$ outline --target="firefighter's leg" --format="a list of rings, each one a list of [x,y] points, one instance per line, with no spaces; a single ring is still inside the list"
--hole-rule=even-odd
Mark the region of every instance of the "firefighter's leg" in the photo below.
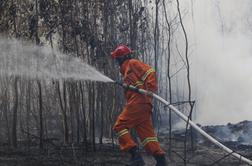
[[[155,133],[154,134],[154,129],[152,123],[151,116],[151,112],[149,112],[149,111],[145,113],[148,114],[149,118],[150,119],[146,120],[137,126],[136,127],[137,132],[141,140],[142,144],[147,152],[153,155],[163,155],[166,153],[161,149],[160,144]]]
[[[114,126],[114,129],[117,133],[121,150],[123,151],[127,151],[131,154],[131,158],[128,164],[130,166],[142,166],[144,165],[144,161],[141,156],[137,149],[137,145],[133,140],[128,130],[138,124],[139,121],[138,120],[139,114],[137,108],[139,107],[131,106],[126,106],[123,111],[119,116]]]
[[[121,150],[124,151],[128,151],[133,148],[137,146],[137,145],[132,138],[130,134],[129,130],[132,126],[132,118],[130,116],[129,111],[130,111],[126,106],[118,117],[116,122],[113,128],[117,134],[120,147]]]
[[[165,152],[161,149],[160,144],[158,141],[156,134],[155,135],[154,130],[151,118],[151,111],[145,110],[145,116],[149,116],[148,120],[146,120],[137,126],[136,127],[137,132],[145,149],[148,153],[152,154],[154,158],[155,158],[157,162],[156,166],[166,166]]]

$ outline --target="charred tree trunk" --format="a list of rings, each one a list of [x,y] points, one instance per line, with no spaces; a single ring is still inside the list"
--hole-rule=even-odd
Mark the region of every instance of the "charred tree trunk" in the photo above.
[[[136,41],[133,39],[135,39],[134,32],[134,18],[133,14],[134,12],[133,7],[132,0],[128,0],[129,19],[130,31],[129,38],[130,36],[130,47],[133,49],[137,48],[136,47]]]
[[[12,142],[12,147],[17,148],[17,118],[18,104],[19,100],[18,91],[18,78],[16,77],[14,81],[14,88],[15,96],[15,100],[13,108],[13,112],[12,125],[12,139],[11,144]]]
[[[76,81],[75,86],[75,110],[76,116],[75,114],[76,118],[76,132],[77,142],[79,145],[80,141],[80,115],[79,117],[80,113],[79,112],[80,108],[79,103],[80,105],[80,98],[78,86],[78,84]]]
[[[104,128],[104,117],[105,117],[104,113],[104,109],[103,105],[104,107],[103,100],[104,102],[104,98],[103,94],[104,94],[102,90],[103,89],[105,88],[102,88],[102,85],[100,85],[101,87],[99,96],[100,100],[99,103],[100,101],[100,119],[101,117],[100,122],[100,138],[99,143],[102,144],[103,142],[102,143],[103,139],[102,141],[103,137],[104,133],[103,134]]]
[[[74,139],[75,129],[76,129],[75,127],[74,112],[75,111],[74,108],[74,97],[72,83],[69,83],[67,84],[68,86],[67,90],[68,89],[69,100],[68,100],[70,119],[71,137],[70,136],[71,140],[71,143],[74,143]]]
[[[12,140],[10,127],[9,122],[9,113],[8,115],[9,109],[9,103],[8,99],[9,101],[8,94],[8,89],[7,87],[9,86],[7,86],[4,93],[5,93],[4,95],[4,99],[6,100],[3,100],[4,104],[3,102],[4,116],[6,122],[6,126],[7,140],[8,145],[9,147],[12,143]]]
[[[187,74],[188,92],[188,100],[190,108],[189,116],[188,117],[188,121],[189,119],[191,120],[193,108],[193,104],[194,105],[191,99],[191,91],[190,74],[190,66],[188,56],[188,41],[187,34],[185,30],[184,23],[183,25],[181,13],[180,11],[179,0],[177,0],[177,8],[179,16],[180,24],[182,28],[185,40],[185,56],[186,60]],[[189,124],[189,123],[187,120],[186,127],[185,137],[184,146],[184,165],[188,164],[187,163],[187,131]],[[191,147],[193,150],[193,136],[192,127],[191,130]]]
[[[155,16],[155,20],[154,35],[154,52],[155,56],[154,54],[155,59],[154,66],[155,64],[155,68],[156,72],[158,68],[157,66],[158,64],[159,48],[159,4],[160,0],[155,0],[155,12],[156,10]]]
[[[68,122],[67,118],[66,105],[66,90],[64,81],[63,83],[63,98],[61,94],[60,83],[61,82],[57,81],[56,84],[58,95],[60,104],[61,112],[63,117],[63,121],[62,125],[63,123],[64,137],[64,143],[67,144],[69,143],[69,137]]]
[[[158,64],[159,48],[159,4],[160,0],[155,0],[155,18],[154,35],[154,65],[155,71],[158,71]],[[159,117],[159,113],[160,114],[158,109],[156,100],[154,100],[154,113],[153,115],[154,123],[155,126],[157,123],[154,122],[158,121]]]
[[[170,94],[169,95],[168,97],[168,94],[166,94],[166,98],[169,98],[169,103],[172,103],[172,94],[171,75],[170,71],[171,57],[171,27],[169,22],[167,13],[166,8],[165,0],[163,0],[163,4],[165,15],[165,20],[168,27],[168,40],[167,44],[168,52],[167,51],[168,55],[167,70],[168,88],[169,86],[168,91],[169,92],[165,92]],[[172,136],[171,138],[172,132],[172,124],[171,109],[169,109],[169,155],[171,155],[172,145]]]
[[[95,97],[96,99],[95,94],[96,94],[95,90],[95,86],[92,82],[92,90],[91,101],[92,105],[91,103],[91,108],[90,110],[92,115],[91,118],[91,124],[92,122],[91,127],[92,139],[92,143],[93,151],[96,151],[95,138],[95,130],[96,132],[95,127]]]
[[[90,124],[89,125],[89,133],[91,141],[92,149],[94,151],[96,151],[95,140],[95,85],[93,83],[89,83],[89,94],[88,98],[89,102],[88,100],[89,106],[89,120]]]
[[[26,135],[28,144],[28,148],[30,151],[30,141],[31,143],[30,136],[30,121],[31,105],[31,83],[29,80],[27,86],[27,90],[26,105],[26,127],[27,137]]]
[[[44,146],[43,139],[44,141],[44,135],[43,120],[43,105],[42,92],[42,88],[41,83],[42,82],[38,81],[37,82],[39,93],[39,97],[38,95],[39,101],[39,148],[42,150]]]
[[[80,86],[81,100],[81,104],[83,116],[83,123],[82,121],[83,125],[83,138],[85,146],[85,150],[87,150],[87,135],[86,120],[86,115],[85,104],[84,104],[85,102],[83,86],[81,82],[80,81]]]

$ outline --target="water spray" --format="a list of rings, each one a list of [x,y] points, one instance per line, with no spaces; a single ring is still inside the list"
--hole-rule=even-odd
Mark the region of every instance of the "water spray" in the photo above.
[[[37,79],[72,80],[86,80],[106,82],[114,82],[112,80],[101,73],[91,66],[86,63],[81,59],[75,56],[70,56],[61,52],[57,49],[53,49],[47,46],[38,46],[28,43],[25,41],[14,39],[7,39],[0,36],[0,76],[19,76],[28,78],[33,79]]]
[[[182,119],[186,122],[187,122],[196,130],[206,138],[213,143],[229,154],[230,154],[240,160],[250,165],[252,165],[252,161],[249,159],[237,153],[231,149],[227,147],[208,134],[198,126],[186,116],[182,113],[176,108],[167,101],[153,92],[142,89],[140,89],[134,86],[118,82],[115,81],[116,84],[121,86],[126,89],[134,91],[141,94],[151,96],[157,100],[164,104],[168,107],[176,114]]]

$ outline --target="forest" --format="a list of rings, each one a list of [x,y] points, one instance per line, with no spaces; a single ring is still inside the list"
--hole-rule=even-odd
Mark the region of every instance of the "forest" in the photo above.
[[[70,57],[77,58],[114,80],[122,80],[118,66],[111,57],[110,53],[120,44],[124,44],[134,50],[134,57],[152,66],[157,74],[159,88],[157,93],[170,103],[175,106],[188,117],[188,121],[182,123],[182,127],[177,133],[172,131],[178,128],[175,124],[181,124],[180,118],[173,113],[171,109],[154,100],[153,123],[161,144],[165,148],[168,165],[230,165],[241,165],[245,163],[218,149],[204,138],[199,137],[197,132],[189,125],[189,121],[196,118],[195,108],[197,103],[191,70],[192,65],[191,58],[194,54],[193,43],[188,37],[189,27],[185,27],[184,18],[188,16],[188,10],[181,7],[180,0],[20,0],[0,0],[0,51],[2,56],[4,48],[2,43],[7,43],[9,39],[14,39],[21,43],[27,43],[37,48],[41,47],[59,52]],[[31,78],[16,74],[5,74],[1,70],[0,76],[0,165],[20,166],[29,165],[93,165],[108,166],[113,165],[117,166],[124,165],[129,158],[128,154],[120,152],[116,134],[113,130],[113,126],[125,103],[123,88],[112,83],[89,80],[46,78]],[[252,159],[251,146],[242,148],[232,145],[234,152],[238,152]],[[150,155],[145,153],[144,148],[140,147],[147,165],[155,165]],[[132,134],[135,140],[139,143],[136,133],[133,129]],[[194,0],[187,2],[193,4]],[[211,150],[207,151],[208,145]]]

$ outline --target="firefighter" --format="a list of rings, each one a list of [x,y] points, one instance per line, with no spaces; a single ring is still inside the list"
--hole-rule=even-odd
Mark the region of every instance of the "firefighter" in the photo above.
[[[140,166],[144,165],[144,161],[137,149],[137,145],[132,138],[129,131],[129,130],[134,127],[144,147],[147,152],[153,155],[156,160],[156,166],[166,166],[165,152],[161,148],[154,130],[152,122],[152,97],[148,96],[126,89],[125,92],[126,104],[117,119],[113,129],[117,133],[121,151],[129,152],[131,155],[131,159],[128,165],[135,166]],[[157,91],[157,84],[156,75],[154,69],[148,65],[136,59],[133,59],[132,56],[133,51],[125,45],[119,45],[111,54],[112,58],[117,61],[120,67],[120,72],[123,77],[123,83],[128,85],[132,85],[139,88],[154,92]]]

